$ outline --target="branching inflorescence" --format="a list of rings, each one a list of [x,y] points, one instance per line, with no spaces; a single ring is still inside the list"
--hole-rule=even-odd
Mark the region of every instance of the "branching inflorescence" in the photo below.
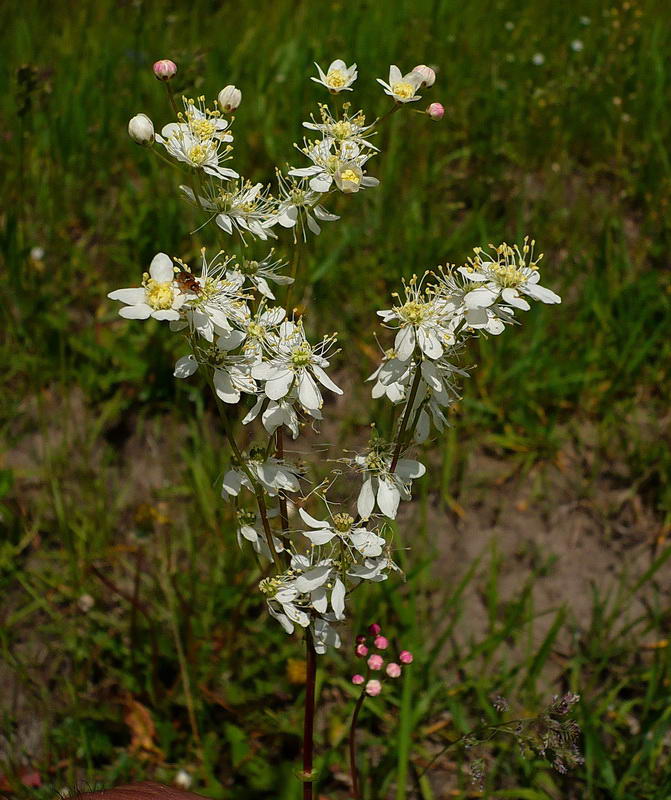
[[[147,115],[139,114],[128,123],[131,138],[182,169],[185,177],[179,191],[213,229],[241,245],[237,255],[220,251],[208,260],[204,251],[198,269],[158,252],[138,287],[112,291],[109,297],[122,303],[122,318],[163,320],[184,336],[189,351],[176,362],[174,376],[186,379],[197,371],[205,376],[219,403],[232,458],[222,483],[222,496],[235,505],[239,544],[249,546],[266,565],[259,586],[270,613],[290,635],[297,627],[305,630],[309,655],[341,645],[337,624],[346,618],[346,599],[353,588],[365,581],[380,582],[399,569],[391,556],[390,527],[401,502],[411,500],[412,483],[424,475],[425,467],[407,452],[447,425],[447,409],[459,398],[458,378],[468,374],[455,362],[467,339],[479,335],[500,335],[533,300],[558,304],[561,298],[542,285],[533,241],[476,250],[465,266],[445,266],[409,279],[388,309],[376,312],[394,337],[371,379],[373,398],[384,398],[401,409],[393,438],[388,442],[376,435],[361,452],[344,459],[361,486],[349,510],[334,500],[337,475],[309,491],[309,475],[304,464],[292,464],[284,451],[284,434],[296,439],[305,424],[323,419],[323,393],[343,394],[327,372],[337,354],[335,333],[316,341],[306,333],[302,318],[276,302],[276,292],[299,279],[297,255],[291,273],[273,250],[249,258],[247,249],[278,237],[284,228],[294,233],[289,244],[297,248],[324,223],[340,219],[327,208],[333,194],[352,195],[380,183],[367,170],[380,151],[376,134],[388,116],[420,100],[419,92],[435,83],[435,72],[424,64],[405,74],[392,64],[387,81],[378,80],[393,103],[386,113],[371,122],[348,102],[319,106],[318,113],[302,124],[313,136],[295,147],[308,164],[277,172],[276,190],[245,178],[230,166],[234,140],[231,114],[241,104],[241,91],[228,85],[210,107],[204,97],[183,99],[183,110],[178,110],[169,82],[176,70],[171,61],[157,62],[155,74],[164,81],[176,120],[164,126],[159,135]],[[352,91],[358,69],[338,59],[313,79],[335,96]],[[238,441],[224,408],[245,403],[241,424],[259,426],[267,443],[245,451]],[[445,111],[437,102],[419,114],[438,121]],[[289,501],[300,510],[289,528]],[[310,781],[311,754],[304,779]]]

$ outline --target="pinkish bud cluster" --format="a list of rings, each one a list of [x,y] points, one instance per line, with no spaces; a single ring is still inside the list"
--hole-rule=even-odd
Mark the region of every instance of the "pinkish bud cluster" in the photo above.
[[[384,669],[384,674],[387,678],[396,679],[402,675],[402,665],[411,664],[414,660],[411,652],[407,650],[400,651],[396,661],[391,661],[386,664],[383,656],[379,653],[373,653],[369,654],[371,646],[380,652],[389,649],[390,642],[382,633],[382,627],[377,623],[373,623],[368,628],[369,635],[373,636],[372,646],[367,636],[362,634],[356,636],[355,655],[360,659],[367,658],[368,675],[364,676],[358,673],[352,676],[351,680],[353,684],[363,686],[363,691],[370,696],[376,696],[380,694],[382,687],[382,681],[375,679],[366,680],[371,672],[378,672]]]
[[[175,63],[168,59],[162,59],[153,63],[153,72],[156,78],[162,81],[168,81],[177,73],[177,67]]]

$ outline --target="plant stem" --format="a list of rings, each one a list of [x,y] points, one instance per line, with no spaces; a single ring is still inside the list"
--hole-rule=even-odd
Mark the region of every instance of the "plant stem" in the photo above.
[[[169,81],[166,81],[165,84],[168,97],[171,106],[176,118],[178,119],[179,113],[174,97],[174,93]]]
[[[280,491],[279,494],[280,519],[282,531],[286,534],[289,526],[288,519],[287,497],[284,491]],[[282,425],[276,429],[276,455],[279,460],[283,461],[284,457],[283,438],[283,434]]]
[[[356,726],[360,712],[366,696],[365,690],[363,688],[355,706],[350,727],[349,738],[350,773],[351,777],[353,797],[357,800],[360,798],[358,777],[358,773],[356,763]]]
[[[314,781],[312,780],[313,762],[314,738],[315,696],[317,661],[311,631],[307,627],[306,632],[306,685],[304,715],[303,756],[303,800],[313,800],[313,789]]]
[[[421,363],[418,363],[415,373],[413,382],[403,416],[400,424],[395,448],[390,467],[390,473],[394,472],[396,468],[403,446],[407,426],[418,390],[421,377]]]

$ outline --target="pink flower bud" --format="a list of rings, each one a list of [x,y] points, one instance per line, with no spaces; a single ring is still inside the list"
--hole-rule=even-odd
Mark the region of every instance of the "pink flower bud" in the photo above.
[[[374,654],[369,657],[367,662],[370,669],[375,670],[380,670],[384,663],[383,659],[380,655]]]
[[[445,111],[444,107],[441,103],[435,102],[430,104],[426,110],[427,115],[433,120],[438,121],[442,119],[444,115]]]
[[[371,634],[376,636],[380,634],[382,629],[381,630],[381,626],[377,623],[372,623],[369,627],[368,629]]]
[[[363,644],[358,644],[355,648],[355,654],[359,657],[363,658],[364,657],[368,654],[368,648]]]
[[[364,679],[365,680],[363,676],[359,674],[356,674],[352,676],[351,680],[352,684],[356,685],[360,685],[364,683]]]
[[[401,669],[400,665],[394,662],[392,662],[387,665],[386,670],[386,674],[391,678],[396,678],[400,677],[401,673]]]
[[[359,644],[365,644],[366,640],[366,636],[364,635],[358,635],[356,638],[356,643]]]
[[[386,637],[380,635],[375,638],[374,643],[375,647],[381,650],[388,648],[389,643]]]
[[[366,693],[370,696],[377,696],[381,693],[382,686],[379,680],[374,679],[368,681],[365,689]]]
[[[175,63],[168,59],[163,59],[154,63],[153,67],[153,71],[156,78],[162,81],[168,81],[177,73],[177,67]]]
[[[419,74],[422,78],[422,82],[421,86],[430,87],[435,83],[436,75],[434,70],[426,65],[417,65],[412,71]]]
[[[402,650],[399,655],[399,661],[404,664],[409,664],[413,662],[414,658],[412,653],[406,650]]]

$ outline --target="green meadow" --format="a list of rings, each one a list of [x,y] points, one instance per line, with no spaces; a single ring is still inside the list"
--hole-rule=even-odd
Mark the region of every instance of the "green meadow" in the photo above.
[[[198,379],[176,382],[172,374],[180,343],[159,323],[121,320],[107,292],[136,283],[158,250],[194,262],[202,246],[220,247],[176,192],[179,175],[128,138],[128,117],[144,111],[159,129],[172,118],[164,90],[150,70],[158,57],[177,61],[176,92],[211,97],[231,82],[244,94],[235,118],[235,168],[255,181],[271,182],[275,165],[300,165],[301,124],[329,95],[308,77],[339,56],[360,68],[352,103],[372,119],[390,107],[375,77],[387,78],[388,66],[434,65],[439,78],[418,105],[440,100],[447,110],[440,123],[410,112],[394,114],[376,140],[383,153],[368,165],[381,185],[330,205],[342,217],[303,247],[298,306],[312,335],[338,331],[341,352],[331,363],[347,400],[325,407],[324,440],[352,450],[367,441],[372,417],[383,431],[389,414],[370,401],[367,378],[379,359],[377,309],[387,308],[402,279],[446,263],[464,263],[475,246],[535,237],[544,284],[563,296],[560,306],[535,305],[516,330],[475,342],[463,358],[470,371],[446,434],[423,447],[428,475],[416,484],[416,501],[398,520],[403,575],[355,594],[343,650],[319,660],[317,742],[319,797],[346,800],[346,730],[357,693],[351,685],[353,637],[374,619],[417,656],[402,685],[365,705],[358,739],[366,800],[436,800],[478,797],[526,800],[664,800],[671,797],[671,414],[669,410],[671,341],[671,10],[665,1],[495,0],[181,2],[8,0],[0,9],[0,172],[0,296],[2,307],[0,427],[0,796],[48,800],[67,787],[106,786],[149,777],[170,784],[181,769],[192,777],[191,789],[213,798],[300,798],[301,644],[269,619],[257,587],[260,572],[249,552],[238,549],[231,512],[218,495],[229,457],[212,401]],[[502,736],[471,753],[453,742],[482,721],[497,721],[491,698],[505,695],[513,717],[529,717],[567,690],[577,693],[585,765],[565,776]],[[484,789],[473,783],[467,766],[478,756],[486,762]],[[276,242],[278,256],[289,253],[287,232]]]

